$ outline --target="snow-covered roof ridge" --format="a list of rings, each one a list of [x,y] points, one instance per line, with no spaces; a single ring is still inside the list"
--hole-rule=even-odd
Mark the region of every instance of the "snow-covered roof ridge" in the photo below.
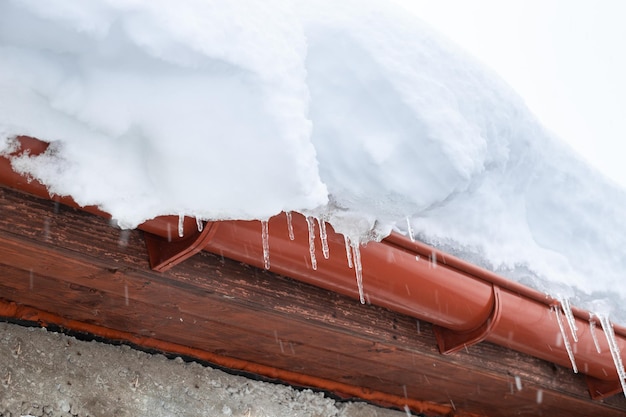
[[[222,3],[208,1],[156,2],[102,0],[91,2],[4,2],[0,4],[0,131],[5,141],[21,133],[54,142],[43,156],[15,158],[14,168],[42,180],[54,193],[71,195],[81,205],[97,204],[128,228],[161,214],[183,214],[208,219],[265,219],[282,211],[298,211],[323,217],[354,242],[383,236],[394,227],[404,229],[408,217],[415,233],[432,242],[443,242],[460,253],[469,249],[479,260],[546,291],[562,293],[583,306],[607,297],[616,317],[625,322],[626,288],[619,284],[624,267],[626,193],[584,165],[564,144],[543,129],[513,92],[504,83],[424,25],[383,2],[266,2]]]

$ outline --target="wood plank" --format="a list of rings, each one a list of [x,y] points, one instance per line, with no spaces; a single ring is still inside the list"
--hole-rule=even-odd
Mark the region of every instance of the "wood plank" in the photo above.
[[[466,412],[493,416],[550,414],[573,415],[624,415],[626,400],[615,396],[603,402],[591,402],[582,376],[540,360],[486,343],[450,356],[439,355],[430,324],[374,306],[361,305],[350,299],[208,253],[199,254],[168,272],[161,274],[150,271],[141,232],[122,232],[112,227],[107,220],[9,190],[0,188],[0,297],[27,305],[32,305],[70,318],[99,324],[106,327],[168,340],[219,354],[378,390],[421,400],[450,404]],[[516,389],[516,376],[522,383],[522,391]]]

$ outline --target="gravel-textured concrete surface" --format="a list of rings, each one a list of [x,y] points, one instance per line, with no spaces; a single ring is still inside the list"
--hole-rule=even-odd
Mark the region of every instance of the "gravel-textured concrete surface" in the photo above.
[[[362,403],[342,403],[309,390],[297,390],[287,386],[256,381],[233,375],[195,363],[186,363],[179,358],[169,359],[161,355],[152,355],[124,346],[114,346],[96,342],[84,342],[67,335],[0,322],[0,417],[33,416],[108,416],[130,417],[145,416],[155,417],[168,416],[298,417],[405,417],[406,413],[383,409]]]

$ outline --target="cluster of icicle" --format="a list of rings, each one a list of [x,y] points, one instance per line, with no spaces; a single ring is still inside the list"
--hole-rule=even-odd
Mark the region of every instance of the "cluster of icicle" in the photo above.
[[[324,258],[328,259],[330,255],[326,227],[326,222],[324,219],[311,216],[306,216],[306,221],[308,226],[309,240],[309,249],[311,265],[315,271],[317,268],[317,262],[315,245],[316,233],[316,222],[319,227],[319,234]],[[363,287],[361,258],[359,241],[355,239],[353,240],[346,236],[344,237],[348,267],[355,270],[356,280],[359,294],[360,302],[365,305],[365,297]],[[264,268],[270,270],[269,226],[267,220],[261,220],[261,230],[263,254]],[[292,221],[292,212],[286,212],[288,230],[290,241],[295,239]],[[180,213],[178,223],[178,237],[184,237],[184,223],[185,215]],[[196,218],[198,232],[202,232],[204,224],[201,219]]]
[[[319,233],[323,255],[325,259],[329,259],[330,254],[326,226],[326,222],[324,219],[311,216],[305,216],[308,228],[309,253],[312,269],[317,270],[317,261],[315,244],[316,234],[316,223],[319,228]],[[365,304],[365,297],[363,287],[360,247],[358,240],[352,241],[349,237],[345,236],[344,237],[348,267],[355,270],[356,280],[360,300],[361,304]],[[269,228],[267,220],[261,220],[261,230],[263,254],[263,260],[265,269],[270,269]],[[288,232],[290,240],[295,240],[294,231],[292,221],[292,212],[286,212]]]
[[[622,388],[624,394],[626,397],[626,372],[621,357],[621,353],[616,338],[613,325],[607,316],[599,313],[590,313],[589,321],[590,331],[597,353],[602,353],[596,333],[597,321],[599,321],[606,339]],[[560,298],[560,306],[554,306],[553,309],[568,356],[571,362],[574,373],[578,373],[578,368],[575,360],[573,348],[563,322],[562,316],[565,316],[574,343],[578,342],[577,327],[569,299],[565,298]]]
[[[317,270],[317,261],[315,244],[316,234],[316,222],[318,224],[323,257],[328,260],[330,255],[325,219],[311,216],[305,216],[308,229],[309,252],[312,269]],[[348,237],[344,236],[345,247],[348,267],[355,270],[356,280],[360,302],[365,305],[365,297],[363,287],[360,247],[358,240],[352,240]],[[268,221],[262,221],[262,233],[264,265],[266,269],[270,269],[269,250],[269,242]],[[292,212],[286,212],[287,224],[289,237],[292,242],[295,238],[292,220]]]
[[[311,216],[306,216],[309,235],[309,249],[311,265],[315,271],[317,268],[317,262],[315,245],[316,231],[316,223],[318,224],[323,256],[327,260],[330,255],[325,220]],[[344,236],[347,260],[349,268],[354,268],[355,272],[360,302],[365,305],[365,297],[363,287],[360,247],[358,240],[352,240],[348,237]],[[269,228],[267,220],[262,220],[261,223],[262,230],[261,230],[264,265],[265,269],[270,269]],[[295,239],[292,221],[292,212],[286,212],[288,230],[290,241]],[[178,223],[178,237],[184,237],[184,223],[185,215],[180,213]],[[198,232],[202,232],[204,224],[201,218],[196,218]]]
[[[185,215],[181,214],[180,213],[178,220],[178,224],[177,229],[178,235],[180,238],[184,237],[184,223]],[[196,218],[196,223],[198,232],[202,232],[204,227],[204,223],[202,219],[197,217]],[[172,239],[168,237],[168,241]],[[169,229],[168,232],[169,234]]]

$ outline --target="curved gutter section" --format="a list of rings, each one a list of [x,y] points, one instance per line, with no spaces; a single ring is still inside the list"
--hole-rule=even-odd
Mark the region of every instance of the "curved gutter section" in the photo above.
[[[441,353],[451,353],[485,340],[567,367],[577,366],[578,370],[587,375],[592,398],[601,398],[621,391],[621,386],[606,338],[598,325],[593,331],[589,324],[589,312],[573,308],[574,321],[577,328],[578,343],[574,341],[558,300],[415,241],[394,233],[379,243],[373,242],[361,247],[363,288],[366,301],[434,324]],[[261,223],[257,221],[224,221],[205,224],[202,232],[198,231],[195,219],[186,218],[183,223],[184,237],[178,237],[178,216],[164,216],[144,223],[138,227],[147,233],[147,244],[153,269],[166,270],[202,249],[262,268],[265,264]],[[268,220],[270,270],[359,300],[354,266],[350,267],[344,237],[327,227],[329,259],[323,257],[319,238],[315,240],[316,269],[312,264],[308,226],[304,216],[293,214],[291,222],[295,237],[291,241],[286,214]],[[35,181],[30,181],[12,171],[9,159],[0,158],[0,183],[45,198],[52,198],[44,186]],[[19,141],[22,148],[15,153],[28,151],[32,154],[44,152],[48,144],[23,136]],[[621,352],[626,351],[626,328],[614,326],[617,346]],[[86,211],[106,217],[110,216],[94,207],[87,207]],[[71,198],[54,199],[68,205],[78,207]],[[567,341],[571,346],[572,359],[565,348]],[[599,354],[594,340],[598,340]]]

